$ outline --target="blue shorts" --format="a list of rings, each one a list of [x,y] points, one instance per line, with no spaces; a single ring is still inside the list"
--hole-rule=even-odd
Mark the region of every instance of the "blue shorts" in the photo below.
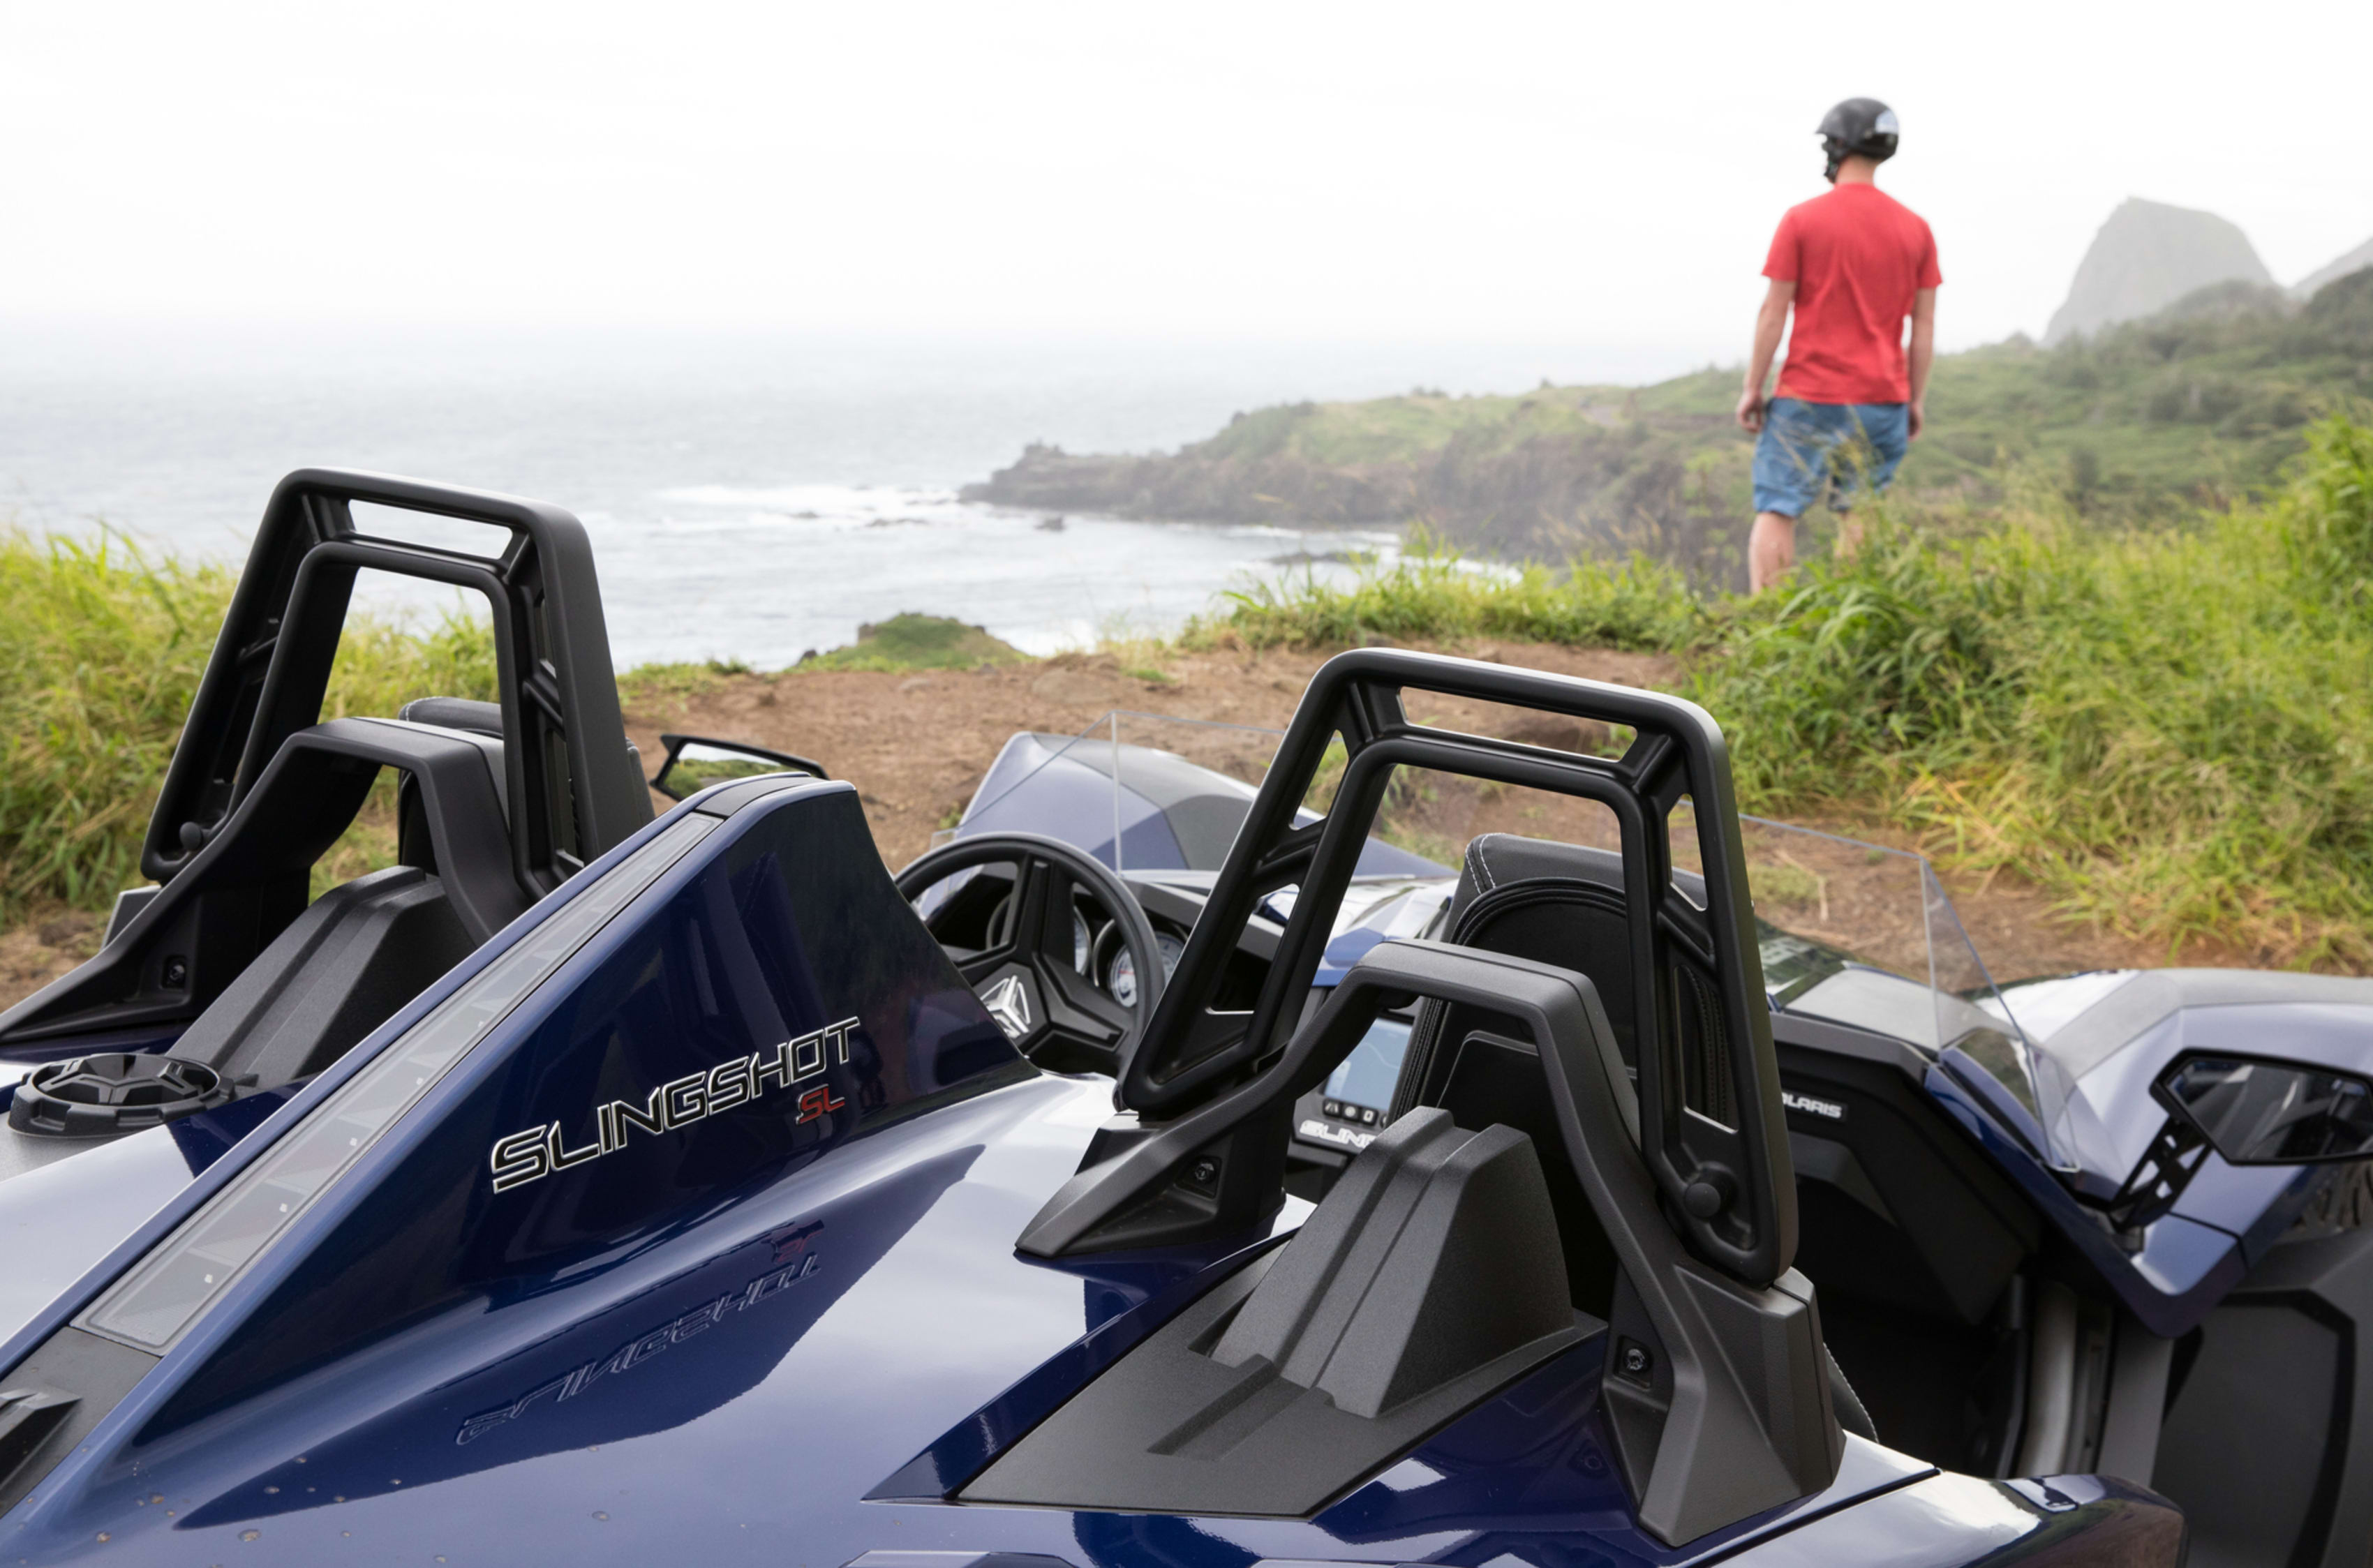
[[[1847,511],[1864,492],[1883,490],[1905,455],[1909,439],[1907,404],[1828,404],[1783,397],[1769,401],[1752,466],[1754,510],[1800,517],[1826,494],[1832,511]]]

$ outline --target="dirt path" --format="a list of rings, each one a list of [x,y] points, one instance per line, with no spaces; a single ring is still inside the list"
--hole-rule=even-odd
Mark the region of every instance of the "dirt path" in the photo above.
[[[1005,740],[1021,729],[1076,734],[1113,709],[1281,730],[1324,654],[1225,650],[1162,656],[1163,682],[1128,673],[1112,655],[1066,655],[1049,661],[956,672],[895,673],[830,671],[727,676],[686,698],[645,697],[629,704],[626,726],[647,759],[657,759],[661,730],[745,740],[812,756],[858,788],[885,861],[894,869],[924,850],[933,831],[954,821]],[[1760,905],[1789,928],[1844,939],[1908,928],[1909,873],[1900,861],[1873,860],[1861,850],[1749,833]],[[1998,979],[2085,968],[2168,964],[2166,949],[2056,919],[2040,891],[2000,876],[1986,883],[1947,874],[1944,881],[1979,951]],[[1528,803],[1488,791],[1449,787],[1414,791],[1396,817],[1405,843],[1451,860],[1467,837],[1490,830],[1604,842],[1605,825],[1574,802]],[[0,936],[0,1008],[29,994],[96,951],[101,920],[78,912],[50,910]],[[1659,656],[1549,645],[1479,643],[1456,649],[1466,655],[1652,688],[1674,680],[1674,662]],[[1581,736],[1539,732],[1540,720],[1460,701],[1416,697],[1409,706],[1416,719],[1555,744],[1573,744]],[[1264,739],[1220,734],[1185,740],[1198,758],[1249,777],[1266,752]],[[1862,824],[1806,823],[1894,848],[1910,848],[1904,834]],[[2184,963],[2249,964],[2249,955],[2196,945],[2175,956]],[[1179,738],[1148,726],[1134,733],[1123,737],[1167,746]]]

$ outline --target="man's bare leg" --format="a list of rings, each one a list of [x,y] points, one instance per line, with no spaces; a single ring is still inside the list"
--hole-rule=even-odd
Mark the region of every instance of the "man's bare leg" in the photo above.
[[[1750,591],[1759,593],[1773,585],[1794,568],[1795,519],[1784,513],[1767,511],[1757,514],[1751,529],[1749,545]]]

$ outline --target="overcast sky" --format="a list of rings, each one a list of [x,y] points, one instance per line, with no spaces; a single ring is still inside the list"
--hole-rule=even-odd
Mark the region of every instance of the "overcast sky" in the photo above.
[[[1940,322],[1948,346],[2040,330],[2101,219],[2127,194],[2214,210],[2239,223],[2285,283],[2373,235],[2373,131],[2362,88],[2373,14],[2366,0],[2264,7],[1976,4],[1883,6],[1093,4],[438,5],[0,4],[0,316],[43,320],[620,324],[939,334],[1592,343],[1735,360],[1744,350],[1764,245],[1782,209],[1821,190],[1814,123],[1841,96],[1879,95],[1900,111],[1904,149],[1882,180],[1935,226],[1946,280]]]

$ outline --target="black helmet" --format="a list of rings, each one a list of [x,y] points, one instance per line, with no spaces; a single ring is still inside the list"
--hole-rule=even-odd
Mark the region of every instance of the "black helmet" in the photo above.
[[[1833,183],[1845,157],[1858,155],[1882,163],[1897,151],[1900,126],[1895,112],[1881,101],[1868,98],[1853,98],[1836,104],[1824,117],[1817,132],[1823,139],[1827,159],[1825,177]]]

